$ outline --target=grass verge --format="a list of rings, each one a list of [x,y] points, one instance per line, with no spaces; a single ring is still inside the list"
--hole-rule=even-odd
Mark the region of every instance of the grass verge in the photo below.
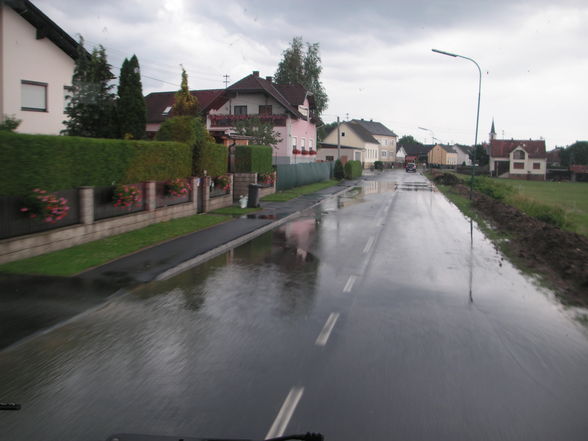
[[[230,216],[241,215],[250,213],[255,212],[261,210],[261,208],[241,208],[237,206],[230,206],[228,207],[220,208],[220,209],[210,212],[212,214]]]
[[[261,200],[267,202],[284,202],[306,194],[310,194],[332,186],[337,185],[339,181],[333,179],[294,188],[282,191],[263,197]]]
[[[144,228],[50,253],[0,265],[0,272],[23,274],[30,274],[60,276],[71,276],[93,267],[98,266],[146,247],[193,232],[201,230],[226,221],[226,216],[206,214],[200,214],[151,225]]]

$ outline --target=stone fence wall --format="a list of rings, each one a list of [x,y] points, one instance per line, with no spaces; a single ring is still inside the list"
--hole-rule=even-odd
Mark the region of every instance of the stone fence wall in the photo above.
[[[33,234],[0,240],[0,264],[35,256],[104,238],[142,228],[155,223],[196,214],[200,179],[194,177],[192,183],[193,188],[191,202],[169,206],[156,208],[156,182],[147,182],[145,186],[146,209],[142,211],[126,215],[95,221],[94,216],[94,187],[83,187],[79,188],[80,224]]]

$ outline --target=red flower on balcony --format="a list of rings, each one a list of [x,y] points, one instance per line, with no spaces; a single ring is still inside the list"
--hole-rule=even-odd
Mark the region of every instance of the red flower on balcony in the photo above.
[[[305,155],[309,155],[309,152],[306,150],[302,150],[302,155],[307,156]]]
[[[312,155],[316,155],[317,153],[318,152],[314,150],[310,150],[309,154]]]
[[[296,149],[293,149],[292,153],[295,155],[297,155],[302,153],[301,150],[299,150],[295,148]]]

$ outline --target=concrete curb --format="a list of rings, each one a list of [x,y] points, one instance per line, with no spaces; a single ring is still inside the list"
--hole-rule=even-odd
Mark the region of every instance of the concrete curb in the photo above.
[[[199,265],[255,238],[282,225],[299,216],[304,211],[312,208],[318,205],[327,199],[338,196],[350,190],[353,187],[348,187],[336,193],[330,194],[313,204],[303,210],[299,210],[283,218],[261,227],[251,232],[230,241],[184,262],[157,275],[153,280],[158,281],[166,280],[182,272]]]

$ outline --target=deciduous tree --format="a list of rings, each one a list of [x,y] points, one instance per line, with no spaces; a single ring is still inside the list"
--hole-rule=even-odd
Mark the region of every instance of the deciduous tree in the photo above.
[[[257,117],[254,117],[236,122],[236,129],[238,134],[253,137],[253,144],[270,146],[275,148],[280,141],[282,140],[279,133],[273,129],[273,124],[268,121],[264,121]]]
[[[274,81],[279,84],[300,84],[313,93],[316,109],[317,117],[327,108],[328,99],[327,94],[320,79],[320,75],[322,71],[321,59],[319,52],[319,43],[306,43],[306,51],[304,51],[304,43],[302,37],[295,37],[292,41],[290,47],[282,52],[282,59],[279,63],[277,70],[274,77]]]

